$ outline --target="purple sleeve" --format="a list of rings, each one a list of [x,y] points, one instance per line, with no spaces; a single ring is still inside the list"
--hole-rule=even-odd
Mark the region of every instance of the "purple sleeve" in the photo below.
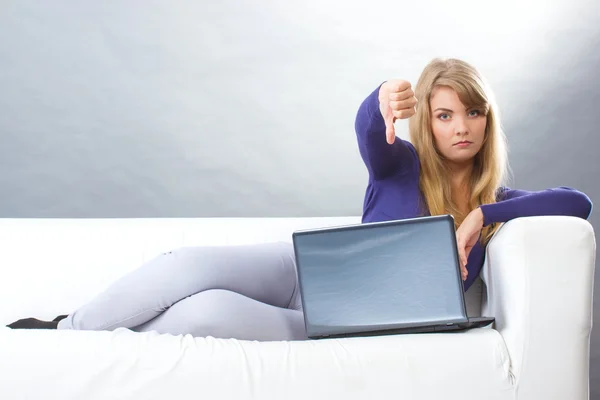
[[[388,144],[386,138],[386,129],[384,120],[379,109],[379,101],[378,97],[379,91],[379,87],[367,97],[360,106],[356,117],[355,126],[360,154],[371,176],[375,179],[382,179],[390,176],[404,168],[408,168],[412,166],[417,156],[413,149],[409,145],[409,143],[402,140],[397,137],[392,145]]]
[[[484,205],[480,206],[484,217],[484,226],[494,223],[503,223],[515,218],[533,216],[558,215],[579,217],[585,219],[587,219],[591,213],[593,205],[588,196],[581,192],[568,187],[560,187],[539,191],[512,190],[505,187],[500,194],[497,203]]]

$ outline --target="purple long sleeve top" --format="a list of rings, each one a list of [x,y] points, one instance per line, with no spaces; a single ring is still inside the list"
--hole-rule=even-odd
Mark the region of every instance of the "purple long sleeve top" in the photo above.
[[[369,177],[364,200],[362,222],[373,222],[411,218],[428,215],[427,211],[423,214],[423,201],[419,186],[420,163],[415,148],[411,143],[397,138],[391,146],[386,140],[384,120],[379,110],[378,87],[363,102],[359,108],[355,122],[355,126],[360,154],[367,168]],[[484,226],[494,223],[501,223],[520,217],[547,215],[557,215],[574,216],[587,219],[592,211],[592,203],[585,193],[566,187],[561,187],[538,191],[516,190],[504,187],[498,190],[497,203],[480,206],[484,217]],[[468,290],[480,273],[484,259],[484,249],[479,242],[472,249],[468,259],[468,277],[464,284],[464,290]]]

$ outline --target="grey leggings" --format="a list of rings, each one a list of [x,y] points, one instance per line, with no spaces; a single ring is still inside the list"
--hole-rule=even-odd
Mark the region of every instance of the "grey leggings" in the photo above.
[[[175,334],[190,334],[201,337],[207,336],[253,340],[304,340],[306,336],[292,245],[288,243],[271,243],[255,245],[219,247],[195,247],[183,248],[162,254],[117,281],[89,303],[80,308],[59,323],[58,329],[97,330],[112,330],[122,327],[140,332],[151,331]]]

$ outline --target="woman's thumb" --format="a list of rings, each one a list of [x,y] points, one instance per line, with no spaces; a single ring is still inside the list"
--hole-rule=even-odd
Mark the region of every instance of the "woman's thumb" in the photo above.
[[[386,132],[386,137],[388,144],[393,144],[395,140],[395,129],[393,121],[393,117],[385,120]]]

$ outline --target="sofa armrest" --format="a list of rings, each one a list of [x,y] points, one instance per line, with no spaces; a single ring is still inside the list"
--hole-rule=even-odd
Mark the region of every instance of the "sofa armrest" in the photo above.
[[[519,398],[562,399],[587,399],[589,391],[589,364],[590,336],[592,325],[592,301],[596,243],[593,229],[589,222],[580,218],[557,216],[519,218],[506,223],[492,239],[487,248],[486,260],[482,273],[488,292],[482,307],[483,315],[494,316],[496,320],[495,328],[500,332],[505,341],[511,361],[511,371],[516,383]]]

